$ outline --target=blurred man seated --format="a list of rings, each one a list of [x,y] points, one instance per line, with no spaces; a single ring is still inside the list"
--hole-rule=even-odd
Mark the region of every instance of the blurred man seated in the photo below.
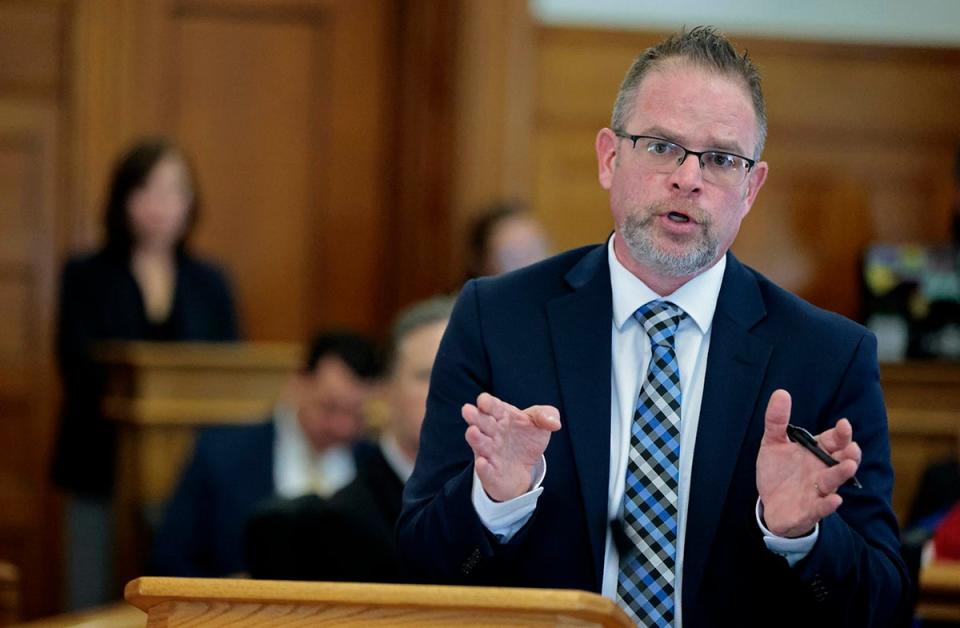
[[[398,315],[392,331],[385,396],[388,403],[388,417],[375,451],[358,458],[357,478],[328,501],[313,495],[291,500],[271,500],[258,509],[249,522],[245,541],[250,574],[255,578],[340,581],[403,582],[406,578],[397,556],[394,538],[394,526],[400,511],[403,485],[412,472],[419,444],[419,433],[424,414],[432,366],[453,305],[453,298],[436,298],[413,306]]]
[[[211,428],[200,433],[191,459],[170,502],[155,541],[151,573],[161,575],[219,577],[245,572],[242,542],[243,525],[257,503],[274,495],[293,497],[308,494],[329,496],[353,480],[363,445],[353,446],[364,428],[363,410],[382,368],[378,352],[368,340],[349,332],[319,333],[309,347],[302,370],[293,375],[272,416],[265,423]]]

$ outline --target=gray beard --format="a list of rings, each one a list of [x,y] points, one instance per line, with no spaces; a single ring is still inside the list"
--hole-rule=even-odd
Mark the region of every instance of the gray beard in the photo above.
[[[657,247],[651,233],[656,216],[652,213],[642,220],[632,214],[626,217],[621,227],[621,233],[634,259],[639,263],[649,267],[654,271],[664,276],[675,277],[683,277],[697,274],[706,269],[717,256],[719,244],[712,232],[710,221],[700,221],[701,232],[700,236],[691,249],[678,255],[670,253]]]

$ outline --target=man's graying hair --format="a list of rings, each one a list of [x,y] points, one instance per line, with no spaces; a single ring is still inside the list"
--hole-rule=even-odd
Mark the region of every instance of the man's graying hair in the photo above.
[[[437,296],[426,300],[418,302],[406,308],[397,315],[391,328],[390,340],[387,355],[387,361],[388,371],[392,371],[395,365],[400,344],[404,341],[407,336],[422,327],[439,322],[445,322],[450,318],[455,302],[455,296]]]
[[[684,29],[645,51],[636,59],[623,80],[614,107],[611,122],[611,129],[625,131],[624,126],[631,115],[637,89],[647,73],[671,58],[680,58],[691,62],[704,69],[724,75],[741,79],[750,92],[758,124],[758,140],[753,157],[759,159],[765,142],[767,127],[767,121],[759,71],[745,50],[741,56],[727,38],[710,26],[698,26],[688,31]]]

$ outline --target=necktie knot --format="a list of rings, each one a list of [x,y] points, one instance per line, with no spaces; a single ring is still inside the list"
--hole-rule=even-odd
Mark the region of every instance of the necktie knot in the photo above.
[[[677,329],[681,321],[686,315],[680,307],[668,301],[656,300],[648,303],[641,307],[633,315],[643,327],[650,338],[653,345],[673,347]]]

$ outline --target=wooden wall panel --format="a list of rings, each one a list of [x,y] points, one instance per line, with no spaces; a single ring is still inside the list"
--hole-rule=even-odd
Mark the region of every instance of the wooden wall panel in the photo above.
[[[770,131],[764,158],[770,165],[770,175],[751,213],[744,222],[734,251],[745,261],[815,303],[853,317],[858,316],[858,265],[864,247],[871,241],[948,241],[952,158],[960,139],[960,51],[782,41],[734,37],[736,45],[747,48],[763,73]],[[537,33],[538,66],[535,144],[535,203],[538,213],[564,248],[602,239],[612,226],[607,198],[596,181],[593,142],[596,131],[607,123],[619,83],[634,57],[664,34],[539,27]]]
[[[330,35],[296,19],[258,19],[254,16],[184,11],[175,18],[174,66],[178,70],[172,88],[176,134],[197,163],[205,210],[197,240],[200,249],[226,261],[237,278],[244,325],[261,338],[300,340],[310,315],[307,270],[317,242],[311,228],[311,215],[316,209],[316,181],[320,175],[314,121],[324,87],[319,78],[329,73],[329,55],[323,45]]]
[[[0,91],[7,96],[15,92],[37,94],[55,98],[60,88],[60,71],[62,39],[65,22],[62,2],[47,1],[33,2],[7,0],[0,9],[1,31],[3,35],[0,39]]]
[[[169,95],[163,123],[180,140],[197,164],[205,207],[196,242],[199,249],[223,261],[235,278],[245,330],[252,339],[301,340],[318,326],[347,325],[373,332],[383,326],[388,300],[383,273],[383,239],[389,214],[384,214],[385,153],[390,147],[391,126],[383,124],[388,98],[384,71],[387,17],[380,2],[368,1],[352,3],[281,2],[233,3],[192,1],[173,4],[167,17],[170,36],[165,85]]]
[[[57,395],[52,369],[52,318],[55,264],[54,213],[58,198],[57,173],[58,108],[53,104],[0,97],[0,282],[0,311],[4,312],[0,326],[0,557],[16,564],[22,576],[24,614],[35,615],[57,608],[57,533],[59,522],[52,505],[47,476]]]
[[[59,607],[59,518],[47,479],[57,395],[52,363],[52,326],[57,240],[54,218],[63,188],[58,173],[65,153],[60,148],[64,90],[62,69],[69,12],[65,1],[42,0],[37,2],[10,1],[0,4],[0,311],[4,312],[0,324],[0,557],[19,567],[23,617],[50,613]]]
[[[456,107],[452,113],[454,157],[451,186],[450,217],[453,230],[451,262],[447,270],[451,286],[463,279],[466,261],[463,251],[469,226],[476,215],[490,203],[507,199],[529,202],[531,198],[531,140],[533,132],[533,77],[534,50],[532,46],[534,28],[525,3],[512,0],[458,0],[457,53],[454,78],[456,82]]]

